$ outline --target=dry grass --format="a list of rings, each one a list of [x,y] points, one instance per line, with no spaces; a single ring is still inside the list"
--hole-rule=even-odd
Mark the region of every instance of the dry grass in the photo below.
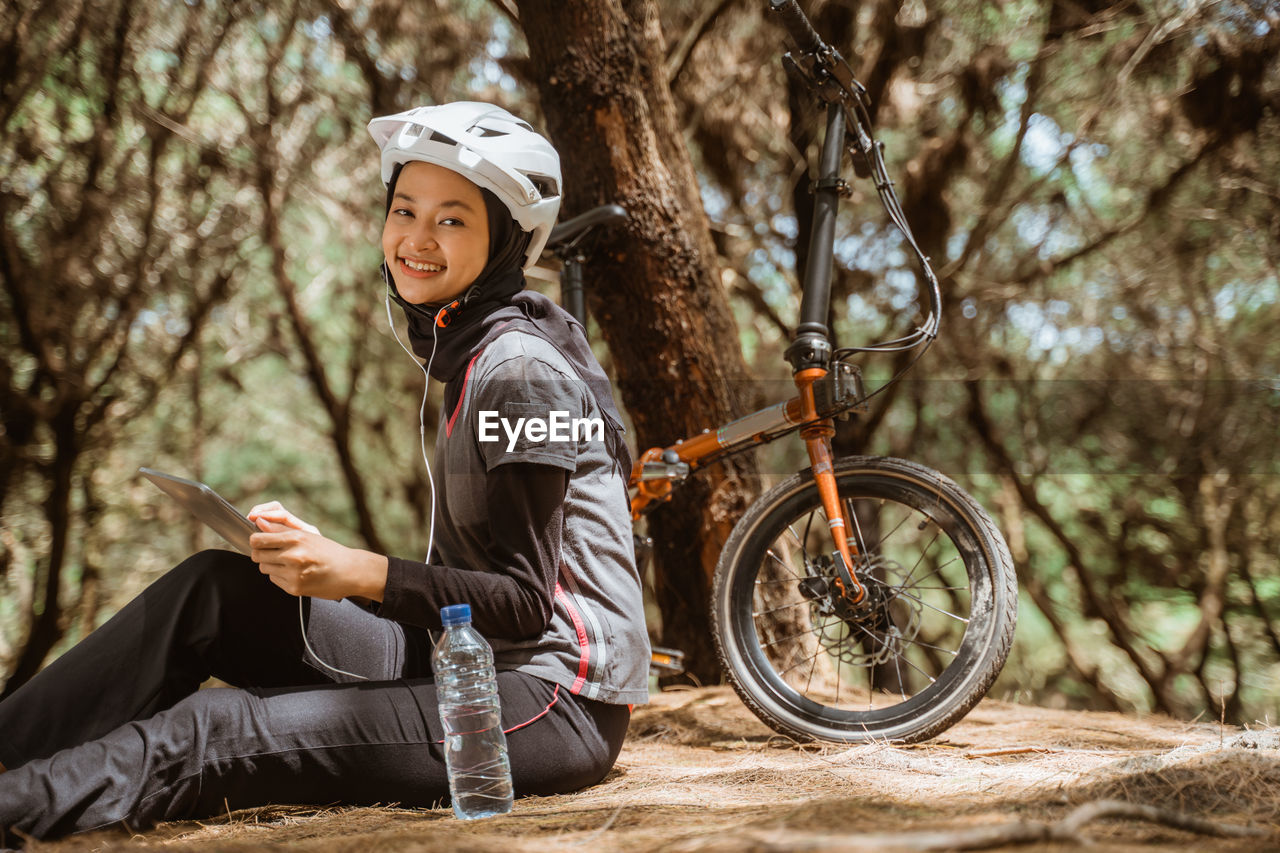
[[[1220,726],[1109,714],[1056,711],[987,701],[940,739],[906,748],[880,744],[849,747],[793,743],[761,725],[725,687],[666,693],[635,713],[629,740],[614,772],[601,785],[573,795],[519,800],[510,816],[472,823],[454,820],[449,810],[270,808],[248,810],[206,821],[167,824],[144,834],[103,833],[30,848],[55,853],[86,850],[306,850],[471,851],[505,853],[540,850],[700,851],[953,849],[960,831],[981,832],[1018,822],[1054,823],[1081,804],[1104,799],[1143,803],[1264,830],[1265,838],[1220,839],[1130,818],[1092,822],[1081,831],[1099,851],[1204,850],[1241,851],[1280,850],[1280,734],[1276,730],[1248,733]],[[1020,846],[1018,850],[1078,850],[1059,841]],[[923,846],[940,831],[952,846]]]

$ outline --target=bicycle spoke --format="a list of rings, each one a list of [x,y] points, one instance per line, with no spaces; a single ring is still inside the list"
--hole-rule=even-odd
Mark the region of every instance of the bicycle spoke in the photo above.
[[[925,604],[921,598],[908,594],[908,588],[904,585],[892,584],[871,576],[868,580],[875,583],[889,592],[890,595],[900,595]],[[921,590],[938,591],[967,591],[970,587],[964,586],[959,587],[947,586],[924,586],[914,585],[909,588],[913,592]]]
[[[808,694],[811,686],[813,677],[815,672],[819,655],[815,654],[811,659],[812,661],[806,683],[804,693]],[[837,681],[838,679],[838,670],[837,672]]]
[[[901,660],[921,674],[932,683],[936,683],[936,679],[910,661],[911,660],[902,654],[894,655],[895,667],[897,669],[897,661]],[[861,631],[882,647],[885,645],[876,634],[863,626],[855,622],[850,624]],[[900,685],[902,684],[900,670],[898,676]],[[903,695],[904,700],[908,697]]]
[[[787,525],[785,529],[791,536],[795,540],[795,544],[804,552],[805,548],[803,541],[795,531],[793,525],[794,523]]]
[[[807,606],[810,602],[802,600],[801,601],[793,602],[781,605],[762,611],[757,611],[752,613],[753,620],[765,616],[787,609],[802,606]]]
[[[854,528],[857,539],[857,546],[860,556],[867,553],[865,538],[861,528],[861,524],[857,514],[853,499],[849,498],[844,501],[846,515],[848,515]]]
[[[920,578],[920,583],[932,577],[941,573],[945,569],[953,563],[962,559],[959,554],[936,568],[933,572]],[[918,582],[916,586],[918,589]]]
[[[904,586],[909,583],[922,562],[923,562],[929,550],[937,540],[942,531],[938,528],[933,537],[925,547],[921,551],[920,556],[911,570],[903,581]]]
[[[886,589],[900,593],[904,593],[908,586],[904,583],[898,584],[894,584],[874,578],[870,579],[874,581]],[[919,582],[910,586],[912,590],[928,589],[939,590],[956,590],[960,591],[968,589],[968,587],[955,587],[945,586],[941,587],[923,586],[922,587]],[[929,574],[920,579],[921,582],[941,573],[946,567],[961,558],[957,556],[948,561]]]
[[[799,544],[802,554],[808,556],[808,548],[807,544],[812,527],[814,517],[817,511],[816,509],[809,511],[806,521],[804,531],[804,536]]]
[[[883,648],[885,645],[881,637],[864,626],[856,622],[848,623],[852,627],[856,628],[872,640],[878,648]]]
[[[899,691],[902,699],[906,702],[907,698],[905,691],[901,670],[898,664],[901,656],[895,656],[894,661],[895,671],[899,687]]]
[[[917,584],[910,587],[912,591],[926,590],[935,591],[969,591],[969,586],[921,586]],[[905,585],[893,584],[873,577],[868,580],[887,590],[894,592],[901,592],[909,588]]]
[[[785,570],[798,580],[804,579],[794,571],[790,565],[789,565],[779,557],[777,555],[772,548],[768,550],[767,554]]]
[[[800,637],[813,633],[813,629],[806,629],[789,636],[774,640],[770,642],[761,644],[761,648],[769,648],[786,642],[790,642]],[[819,626],[820,629],[827,625]]]
[[[777,673],[780,676],[784,675],[792,670],[808,661],[815,660],[827,651],[820,646],[813,654],[803,658]]]
[[[908,513],[896,524],[892,530],[880,536],[879,540],[875,543],[872,549],[876,551],[880,551],[885,542],[898,531],[906,521],[911,517]]]
[[[902,683],[901,672],[897,662],[902,661],[925,677],[931,684],[936,683],[936,679],[928,673],[916,665],[904,654],[896,654],[894,657],[895,670],[896,668],[900,687]],[[861,626],[857,626],[874,639],[875,635]],[[904,692],[903,699],[907,698]]]
[[[915,638],[905,641],[912,645],[916,645],[954,656],[959,654],[958,650],[952,650],[931,644]]]
[[[968,624],[970,620],[952,613],[946,610],[937,607],[925,601],[921,598],[912,595],[903,590],[899,590],[899,594],[935,611],[951,617],[963,623]]]
[[[835,671],[836,693],[835,691],[834,705],[838,707],[839,703],[840,688],[843,680],[842,667],[843,661],[838,655],[836,658]]]
[[[900,660],[925,677],[931,684],[936,683],[936,679],[920,668],[910,661],[911,660],[904,655],[895,656],[895,661]]]

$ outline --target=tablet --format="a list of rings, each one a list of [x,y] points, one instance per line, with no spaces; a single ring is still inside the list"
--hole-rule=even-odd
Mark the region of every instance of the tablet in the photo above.
[[[251,553],[249,538],[252,533],[258,532],[258,527],[207,485],[143,467],[138,471],[238,550],[247,555]]]

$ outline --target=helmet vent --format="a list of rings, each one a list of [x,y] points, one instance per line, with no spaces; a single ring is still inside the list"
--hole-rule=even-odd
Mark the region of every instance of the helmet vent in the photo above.
[[[555,197],[559,195],[557,183],[554,179],[546,176],[526,173],[526,176],[538,191],[539,194],[543,199]]]
[[[505,131],[489,128],[485,128],[480,126],[470,128],[470,132],[484,138],[505,136],[509,134]]]
[[[456,141],[450,137],[447,136],[436,131],[433,131],[431,136],[429,137],[429,141],[436,142],[440,142],[449,145],[457,145]]]

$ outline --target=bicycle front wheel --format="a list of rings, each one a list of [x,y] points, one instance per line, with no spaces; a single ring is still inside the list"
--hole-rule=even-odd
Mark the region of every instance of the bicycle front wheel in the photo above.
[[[858,579],[866,587],[868,599],[855,608],[835,594],[834,541],[811,473],[805,470],[763,494],[734,528],[719,560],[713,586],[713,631],[720,660],[740,698],[765,722],[778,731],[801,740],[914,742],[932,737],[960,720],[982,697],[1000,672],[1011,645],[1016,621],[1017,584],[1006,543],[988,514],[952,480],[922,465],[891,458],[851,457],[838,460],[834,471]]]

